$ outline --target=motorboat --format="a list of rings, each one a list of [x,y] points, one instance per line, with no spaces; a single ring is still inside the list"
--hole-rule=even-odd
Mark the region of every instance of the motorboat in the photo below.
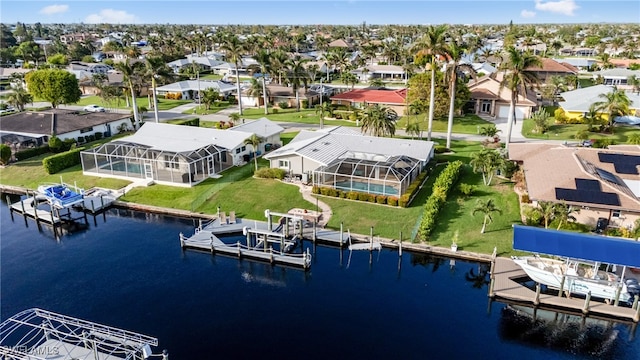
[[[164,360],[168,360],[168,354],[165,350],[157,354],[152,353],[152,347],[158,346],[158,340],[153,337],[129,331],[36,308],[32,308],[13,315],[0,323],[0,359],[15,360],[56,359],[64,360],[85,359],[103,359],[107,360],[132,359],[147,359],[151,357],[160,357]]]
[[[615,300],[619,291],[619,301],[631,303],[636,295],[640,295],[640,286],[635,278],[624,279],[624,270],[621,277],[612,271],[600,270],[600,263],[591,263],[569,259],[563,260],[544,258],[537,256],[515,256],[511,259],[524,270],[531,279],[552,289],[566,291],[573,294],[586,295],[590,293],[592,297],[608,300]]]
[[[51,205],[60,209],[69,207],[78,203],[83,202],[83,191],[77,188],[76,187],[73,191],[71,186],[63,183],[61,184],[48,184],[39,186],[37,190],[42,195],[47,198],[47,200]]]

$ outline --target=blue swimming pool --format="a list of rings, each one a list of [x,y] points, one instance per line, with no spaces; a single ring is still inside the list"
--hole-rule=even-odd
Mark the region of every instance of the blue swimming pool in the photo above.
[[[359,182],[355,181],[351,182],[347,181],[341,182],[335,182],[335,188],[340,190],[368,192],[373,194],[394,195],[398,195],[398,190],[392,186],[390,186],[379,184],[368,184],[365,182]]]
[[[123,161],[116,161],[118,162],[113,162],[112,165],[113,171],[126,172],[131,173],[142,174],[143,172],[141,165],[137,163],[126,163]],[[109,164],[106,164],[102,166],[101,167],[102,170],[110,170]]]

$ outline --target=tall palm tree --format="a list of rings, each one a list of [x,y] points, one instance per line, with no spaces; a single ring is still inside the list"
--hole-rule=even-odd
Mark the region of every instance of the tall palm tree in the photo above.
[[[15,107],[20,111],[24,111],[24,106],[29,103],[32,103],[33,101],[32,95],[26,91],[24,87],[20,86],[14,88],[12,93],[7,97],[7,103]]]
[[[612,126],[614,117],[621,116],[625,115],[629,113],[629,109],[631,102],[626,93],[622,90],[618,89],[615,86],[610,92],[598,95],[604,100],[595,103],[596,109],[598,111],[606,112],[608,116],[609,126]]]
[[[511,139],[513,125],[516,121],[515,112],[515,108],[519,95],[522,94],[526,99],[527,89],[538,83],[538,79],[536,73],[527,69],[535,66],[542,67],[541,61],[538,57],[527,52],[521,53],[512,46],[507,48],[505,53],[506,59],[501,63],[500,68],[504,73],[504,77],[500,84],[500,89],[506,88],[511,91],[511,98],[508,119],[508,131],[505,145],[508,150]]]
[[[266,75],[269,71],[269,67],[271,66],[271,56],[268,51],[260,48],[254,56],[254,58],[258,63],[260,67],[260,71],[262,80],[262,85],[263,89],[262,92],[264,104],[264,114],[267,115],[268,113],[268,95],[266,85]]]
[[[307,86],[308,82],[308,75],[304,66],[305,63],[309,61],[309,59],[303,59],[300,55],[296,55],[290,59],[286,62],[287,66],[287,80],[291,85],[295,94],[297,111],[299,112],[300,110],[299,89],[301,85]]]
[[[134,124],[138,123],[139,119],[136,100],[135,95],[134,84],[134,80],[140,67],[139,62],[132,63],[128,60],[114,64],[114,68],[122,73],[124,82],[125,82],[130,90],[132,99],[131,107],[133,108]]]
[[[259,136],[253,133],[250,137],[244,140],[244,144],[247,145],[251,145],[254,153],[254,157],[255,171],[259,170],[258,169],[257,156],[257,152],[259,149],[259,145],[265,140]]]
[[[555,218],[557,212],[557,208],[555,203],[547,201],[539,201],[538,204],[539,210],[544,222],[545,229],[548,228],[549,223]]]
[[[395,133],[395,122],[398,116],[394,109],[386,107],[382,107],[376,104],[368,106],[362,113],[362,126],[361,131],[364,133],[368,133],[380,137],[388,135],[393,136]]]
[[[485,233],[487,223],[491,223],[493,219],[491,215],[494,211],[501,215],[502,211],[498,208],[497,208],[492,199],[488,199],[484,202],[482,199],[478,199],[474,208],[472,212],[472,215],[479,213],[483,214],[483,225],[481,230],[481,234]]]
[[[172,76],[172,72],[161,57],[147,57],[145,61],[146,73],[151,79],[153,95],[153,105],[155,122],[158,123],[159,121],[158,108],[158,104],[156,91],[157,87],[157,79],[162,78],[168,78]]]
[[[438,56],[445,54],[445,42],[447,27],[446,25],[441,25],[437,26],[429,26],[425,35],[414,45],[413,50],[420,55],[426,55],[428,56],[431,73],[431,82],[429,107],[428,130],[427,141],[431,140],[432,129],[434,113],[435,93],[435,81],[436,61]]]
[[[242,56],[244,49],[242,42],[238,38],[238,37],[234,35],[226,38],[221,46],[221,50],[225,51],[226,60],[234,63],[236,71],[236,83],[238,100],[239,112],[242,116],[243,112],[241,98],[241,91],[239,79],[239,68],[242,61]]]
[[[448,80],[450,93],[450,104],[449,108],[447,132],[446,147],[448,150],[451,146],[451,142],[453,119],[455,107],[456,87],[460,72],[465,72],[469,74],[476,80],[476,73],[471,65],[460,62],[464,54],[465,48],[460,45],[454,38],[447,45],[445,49],[450,60],[446,68],[445,79]]]

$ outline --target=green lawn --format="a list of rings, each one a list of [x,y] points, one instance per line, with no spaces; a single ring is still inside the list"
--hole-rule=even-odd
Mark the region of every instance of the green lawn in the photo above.
[[[201,74],[200,77],[201,80],[221,80],[223,76],[222,75],[214,74]]]
[[[121,99],[119,103],[115,102],[106,103],[98,96],[92,96],[82,97],[79,102],[70,105],[84,106],[94,104],[102,106],[106,108],[128,109],[126,106],[126,102]],[[193,102],[190,100],[170,100],[166,99],[158,98],[158,110],[168,110],[177,107],[177,106],[187,104]],[[135,99],[137,104],[140,108],[141,107],[149,108],[149,102],[147,97],[139,97]]]
[[[44,183],[58,183],[62,180],[66,183],[73,184],[86,189],[94,186],[112,189],[119,189],[128,185],[130,181],[82,175],[82,169],[81,165],[74,166],[52,175],[47,174],[42,165],[42,160],[52,154],[48,153],[21,161],[10,165],[0,169],[0,183],[7,185],[24,187],[35,190],[40,185]],[[92,146],[97,146],[114,139],[126,135],[116,135],[116,136],[99,140],[91,143]]]
[[[462,117],[454,117],[452,133],[477,134],[478,132],[478,127],[489,126],[491,123],[475,115],[466,115]],[[410,116],[402,116],[397,122],[396,129],[406,129],[407,123],[411,123],[418,121],[420,128],[424,131],[428,130],[428,114],[420,114],[416,116],[412,115]],[[447,132],[447,119],[434,119],[432,126],[432,132]]]
[[[574,137],[578,131],[585,130],[589,127],[585,124],[552,124],[547,132],[543,134],[534,133],[535,123],[529,119],[525,119],[523,125],[522,133],[526,138],[547,139],[558,140],[579,141]],[[589,139],[611,139],[617,144],[622,144],[627,142],[630,135],[639,131],[637,126],[628,126],[621,125],[617,126],[614,126],[614,134],[607,134],[591,132],[589,135]],[[548,122],[553,123],[553,118]]]
[[[289,132],[281,133],[280,138],[283,144],[283,146],[288,144],[299,132],[297,131],[292,131],[294,132]]]
[[[201,105],[193,109],[188,110],[181,112],[184,114],[193,114],[202,115],[213,114],[218,112],[229,107],[230,105],[228,101],[218,101],[215,105],[211,106],[209,110],[206,109],[205,105]]]
[[[279,109],[277,114],[273,114],[273,109],[269,108],[269,113],[266,117],[272,121],[281,122],[292,122],[310,124],[320,124],[320,118],[318,113],[317,115],[315,109],[302,109],[298,113],[295,108],[287,109]],[[257,119],[265,116],[264,114],[264,108],[250,108],[246,109],[243,109],[243,116],[248,119]],[[350,126],[354,127],[356,126],[355,122],[344,120],[324,120],[324,125],[341,126]]]

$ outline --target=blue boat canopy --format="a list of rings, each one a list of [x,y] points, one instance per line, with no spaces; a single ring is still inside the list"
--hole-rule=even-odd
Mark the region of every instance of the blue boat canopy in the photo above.
[[[518,225],[514,225],[514,232],[513,249],[579,259],[640,268],[640,241],[636,241],[597,235],[585,234],[547,229]]]

